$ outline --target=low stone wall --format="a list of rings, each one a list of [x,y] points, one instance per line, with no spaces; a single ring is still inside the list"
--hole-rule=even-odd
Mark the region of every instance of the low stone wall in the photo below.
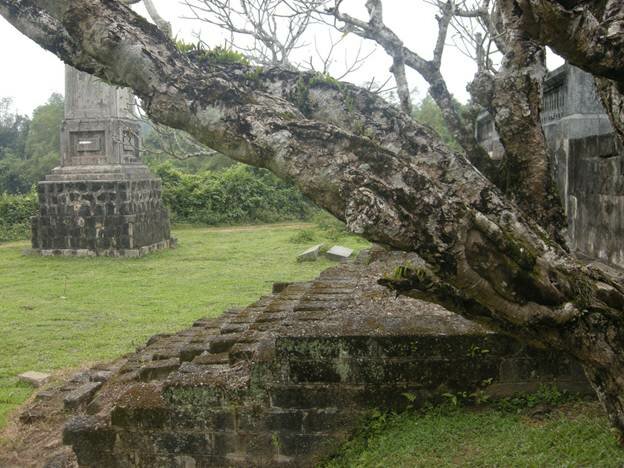
[[[39,206],[39,215],[32,218],[32,248],[44,255],[117,255],[137,256],[152,250],[169,246],[170,237],[168,213],[161,200],[161,184],[159,179],[149,179],[106,181],[41,181],[38,186]]]
[[[572,248],[586,256],[599,259],[620,266],[624,265],[624,246],[622,242],[624,235],[624,220],[622,216],[624,212],[624,159],[616,147],[614,134],[608,134],[568,140],[568,148],[567,213]]]

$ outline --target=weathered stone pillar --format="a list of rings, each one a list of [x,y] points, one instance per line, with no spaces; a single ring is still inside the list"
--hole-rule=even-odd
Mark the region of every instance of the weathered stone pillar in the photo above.
[[[89,75],[66,66],[65,115],[61,137],[61,164],[38,185],[39,215],[32,218],[32,247],[43,255],[81,255],[138,256],[156,249],[169,247],[171,243],[168,213],[161,200],[161,183],[140,160],[140,123],[132,111],[132,96],[127,90],[113,87]]]

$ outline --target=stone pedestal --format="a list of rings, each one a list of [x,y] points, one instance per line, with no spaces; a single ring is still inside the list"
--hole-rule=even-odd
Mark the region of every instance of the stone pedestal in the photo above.
[[[137,256],[171,245],[168,213],[162,202],[160,182],[139,159],[140,126],[132,111],[129,91],[110,86],[88,75],[67,66],[65,116],[61,138],[61,164],[38,185],[39,215],[32,218],[32,247],[43,255],[84,255]]]

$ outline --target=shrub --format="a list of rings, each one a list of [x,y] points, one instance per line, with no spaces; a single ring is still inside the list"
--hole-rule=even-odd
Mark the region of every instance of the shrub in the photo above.
[[[292,235],[289,239],[290,242],[295,243],[304,243],[311,242],[316,240],[316,235],[314,230],[308,229],[297,230],[296,234]]]
[[[163,200],[171,211],[173,221],[179,223],[218,225],[227,224],[260,223],[307,219],[314,209],[310,202],[291,184],[282,181],[266,170],[258,169],[241,164],[237,164],[220,172],[208,171],[191,174],[175,169],[171,163],[165,163],[155,168],[156,174],[161,177],[163,184]]]
[[[237,164],[222,171],[204,171],[196,174],[186,173],[174,168],[172,164],[168,162],[156,167],[155,172],[161,177],[163,184],[163,200],[171,211],[173,222],[195,224],[220,225],[226,224],[265,223],[308,219],[315,210],[312,204],[291,184],[282,181],[267,171]],[[37,213],[37,197],[34,190],[24,195],[0,194],[0,241],[24,239],[29,238],[30,228],[30,217]]]
[[[37,196],[33,189],[30,193],[23,195],[12,195],[4,193],[0,195],[0,242],[16,240],[27,239],[30,235],[30,217],[35,215],[37,211]]]
[[[344,223],[325,211],[317,210],[317,211],[313,218],[313,221],[329,240],[336,241],[349,234],[345,224]]]

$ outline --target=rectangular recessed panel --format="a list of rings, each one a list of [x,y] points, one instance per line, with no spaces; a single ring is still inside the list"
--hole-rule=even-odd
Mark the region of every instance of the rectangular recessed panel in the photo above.
[[[71,141],[72,157],[91,156],[99,155],[104,153],[104,131],[90,131],[88,132],[72,132],[70,135]]]

